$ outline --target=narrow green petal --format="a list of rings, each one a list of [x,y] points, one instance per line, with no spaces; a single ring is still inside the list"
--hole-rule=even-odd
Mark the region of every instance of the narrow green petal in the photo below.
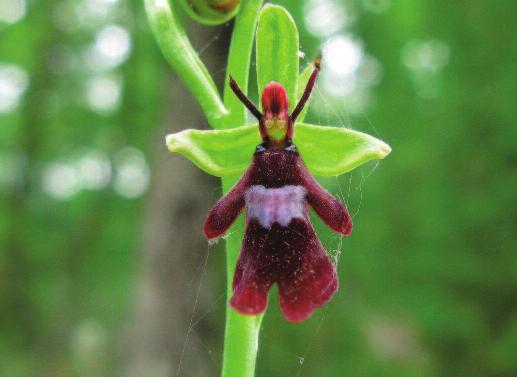
[[[260,14],[258,23],[256,39],[256,56],[257,78],[259,94],[259,99],[266,84],[272,81],[276,81],[283,85],[286,90],[292,107],[296,98],[298,81],[299,67],[299,37],[297,28],[295,23],[291,16],[285,8],[275,5],[267,4],[263,8]]]
[[[297,124],[295,128],[295,136],[294,140],[307,167],[314,175],[323,176],[335,176],[343,174],[373,159],[382,159],[390,153],[391,149],[386,143],[367,134],[345,128],[318,126],[307,124]],[[261,141],[256,124],[225,130],[211,130],[207,131],[191,129],[168,135],[166,141],[169,151],[180,153],[189,159],[201,169],[210,174],[220,177],[242,174],[250,164],[255,148]]]
[[[335,176],[343,174],[352,170],[368,161],[375,159],[384,159],[391,151],[391,147],[382,141],[367,134],[342,127],[336,127],[318,126],[307,124],[296,124],[294,140],[302,157],[311,173],[320,176]]]
[[[250,164],[252,160],[252,156],[257,145],[261,143],[257,125],[252,125],[223,130],[201,130],[189,129],[173,134],[167,135],[166,142],[168,149],[172,152],[176,152],[182,154],[194,163],[202,170],[212,175],[220,177],[239,174],[243,172]]]

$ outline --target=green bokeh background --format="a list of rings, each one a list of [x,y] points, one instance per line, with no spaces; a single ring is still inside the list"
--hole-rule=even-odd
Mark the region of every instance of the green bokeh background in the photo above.
[[[320,81],[307,121],[320,124],[345,125],[383,139],[393,147],[393,154],[379,164],[372,163],[346,176],[324,181],[335,193],[343,196],[355,218],[352,237],[341,240],[317,223],[318,230],[332,254],[339,257],[340,291],[331,303],[305,323],[293,325],[284,321],[277,307],[274,293],[264,323],[256,376],[467,376],[508,377],[517,375],[517,82],[516,3],[508,0],[458,2],[442,0],[328,0],[352,21],[327,36],[310,34],[310,5],[318,1],[276,1],[289,8],[299,27],[303,51],[309,59],[333,35],[351,35],[376,62],[378,81],[366,88],[367,101],[358,108],[351,96],[332,95]],[[112,182],[97,190],[82,189],[65,198],[50,195],[43,182],[51,163],[72,164],[88,151],[99,151],[108,157],[115,178],[121,149],[140,151],[149,169],[150,185],[155,184],[154,161],[158,150],[163,150],[160,123],[176,99],[170,92],[177,78],[165,64],[151,36],[140,1],[88,2],[92,4],[111,3],[106,14],[87,12],[86,1],[26,1],[26,16],[14,24],[0,23],[0,64],[12,64],[24,69],[30,82],[18,105],[0,115],[0,376],[125,376],[124,334],[133,316],[143,257],[142,242],[143,214],[149,210],[146,193],[133,199],[123,195]],[[119,106],[101,113],[88,104],[83,92],[95,71],[84,56],[99,31],[109,24],[120,24],[131,36],[131,48],[128,59],[104,72],[116,77],[122,88]],[[225,302],[212,297],[213,307],[193,330],[203,343],[194,346],[202,361],[209,356],[211,376],[219,375]],[[202,28],[196,47],[213,55],[224,56],[229,26]],[[222,247],[216,247],[210,257],[204,284],[218,293],[225,291]],[[217,198],[215,181],[205,203],[207,208]],[[224,72],[224,62],[213,70],[219,83]],[[192,274],[196,277],[203,262],[203,248]],[[178,363],[180,349],[169,357],[173,366]],[[185,289],[184,295],[194,297],[196,289]],[[184,127],[207,128],[206,124],[189,124]],[[188,376],[190,366],[187,361],[181,372]],[[437,53],[443,53],[440,62],[433,63]],[[150,371],[149,376],[170,375]]]

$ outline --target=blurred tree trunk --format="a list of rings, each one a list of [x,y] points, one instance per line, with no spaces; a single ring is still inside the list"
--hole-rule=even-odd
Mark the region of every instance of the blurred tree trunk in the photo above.
[[[205,271],[204,266],[208,251],[208,244],[202,233],[202,224],[210,205],[207,193],[211,193],[218,182],[199,170],[187,160],[169,153],[164,145],[164,135],[187,128],[201,128],[206,122],[199,107],[187,90],[176,77],[170,94],[172,106],[152,145],[151,150],[159,149],[152,167],[152,180],[143,227],[142,254],[136,304],[125,347],[126,358],[125,375],[129,377],[175,377],[181,362],[181,376],[208,376],[214,373],[208,365],[209,355],[203,347],[195,328],[188,334],[189,340],[184,349],[190,321],[195,305],[197,316],[206,311],[209,304],[214,301],[214,292],[210,292],[210,283],[205,279],[200,291],[199,301],[195,303],[197,290]],[[222,44],[213,45],[209,39],[210,49],[202,57],[209,67],[224,68]],[[202,29],[196,26],[196,31],[190,35],[194,38],[204,34]],[[214,35],[213,29],[204,35]],[[206,40],[194,44],[204,45]],[[226,41],[226,36],[220,39]]]

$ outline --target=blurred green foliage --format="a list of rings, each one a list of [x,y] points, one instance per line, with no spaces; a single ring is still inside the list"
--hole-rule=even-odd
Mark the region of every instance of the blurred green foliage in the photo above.
[[[306,121],[314,123],[344,125],[382,138],[394,148],[389,160],[325,182],[346,200],[355,220],[353,236],[342,240],[317,226],[332,254],[339,258],[341,289],[332,302],[307,322],[295,325],[284,322],[273,301],[264,322],[257,376],[479,376],[508,377],[517,375],[517,201],[515,193],[517,153],[517,86],[516,3],[511,1],[381,0],[277,1],[291,10],[301,32],[301,46],[309,60],[328,38],[327,45],[357,53],[357,66],[351,66],[348,54],[341,68],[330,55]],[[140,1],[62,1],[16,2],[25,4],[25,15],[15,22],[0,24],[0,376],[117,376],[123,368],[117,341],[133,310],[139,260],[137,253],[146,186],[135,184],[146,180],[157,148],[156,125],[167,109],[165,75],[170,74],[151,37]],[[218,285],[224,278],[224,270],[210,275]],[[356,82],[352,88],[332,85],[341,82]],[[89,182],[92,170],[101,181]]]

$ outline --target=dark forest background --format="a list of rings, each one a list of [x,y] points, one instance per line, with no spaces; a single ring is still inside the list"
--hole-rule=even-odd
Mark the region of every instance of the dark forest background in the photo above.
[[[181,376],[218,376],[220,368],[225,305],[224,252],[222,245],[208,246],[200,231],[204,215],[220,194],[217,180],[202,173],[189,162],[166,152],[163,135],[174,130],[208,127],[197,104],[162,58],[148,28],[140,0],[0,0],[0,375],[12,377],[39,376],[175,376],[181,358]],[[293,0],[275,2],[289,8],[298,25],[307,62],[323,48],[325,63],[308,118],[312,123],[352,127],[386,140],[394,149],[388,159],[324,183],[347,201],[355,226],[352,237],[341,240],[317,224],[321,236],[339,265],[341,288],[334,300],[302,325],[285,323],[273,298],[265,319],[256,376],[432,376],[509,377],[517,375],[517,82],[516,3],[512,1],[384,0]],[[185,19],[194,43],[219,85],[223,84],[227,48],[232,25],[201,27]],[[189,343],[183,348],[200,281],[200,293]]]

